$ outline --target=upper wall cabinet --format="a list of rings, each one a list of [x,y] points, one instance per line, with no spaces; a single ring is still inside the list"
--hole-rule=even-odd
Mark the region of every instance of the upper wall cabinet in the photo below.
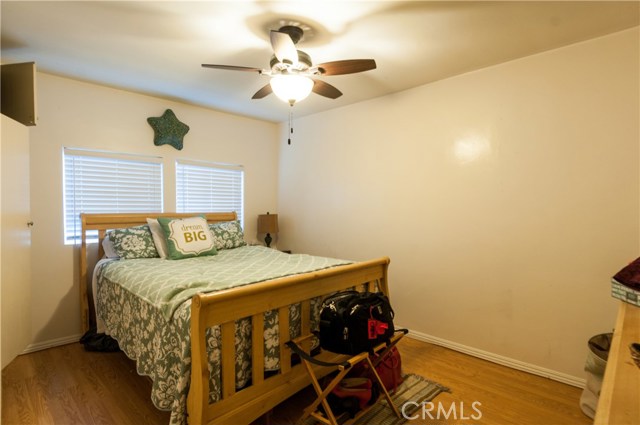
[[[35,85],[36,67],[34,62],[27,62],[29,63],[5,64],[0,66],[0,75],[1,89],[0,93],[1,101],[0,109],[3,114],[27,126],[35,126],[37,117],[36,112],[36,94]]]

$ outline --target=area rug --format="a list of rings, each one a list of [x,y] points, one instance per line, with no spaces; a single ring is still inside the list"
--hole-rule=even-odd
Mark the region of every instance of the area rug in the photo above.
[[[407,418],[412,417],[418,409],[422,408],[421,403],[431,401],[439,394],[443,392],[451,392],[448,388],[415,374],[406,374],[404,378],[403,382],[392,395],[392,400],[400,412],[401,416],[399,419],[388,406],[387,402],[383,397],[364,415],[354,424],[361,425],[399,425],[411,422],[403,416],[403,409]],[[304,424],[307,425],[317,423],[310,417]]]

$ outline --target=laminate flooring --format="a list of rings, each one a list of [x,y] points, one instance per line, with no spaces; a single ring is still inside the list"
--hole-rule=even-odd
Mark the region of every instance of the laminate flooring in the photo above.
[[[169,424],[169,413],[156,410],[150,399],[151,381],[136,374],[135,364],[122,353],[100,353],[86,352],[80,344],[71,344],[19,356],[2,371],[2,425],[54,424],[59,425],[93,424],[116,425]],[[408,424],[451,425],[539,425],[592,424],[591,420],[582,413],[578,406],[581,389],[498,365],[444,348],[405,337],[399,344],[404,372],[416,373],[450,388],[452,392],[440,394],[426,411],[419,410],[419,416]],[[313,400],[314,393],[307,388],[275,408],[268,418],[261,418],[255,424],[268,423],[274,425],[295,423],[303,408]]]

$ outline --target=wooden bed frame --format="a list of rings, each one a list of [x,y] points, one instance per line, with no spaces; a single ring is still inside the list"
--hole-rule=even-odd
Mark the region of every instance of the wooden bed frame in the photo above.
[[[387,277],[389,259],[384,257],[379,259],[351,264],[267,281],[207,294],[197,294],[192,298],[191,311],[191,380],[187,404],[188,424],[248,424],[311,383],[303,364],[291,365],[291,350],[284,344],[291,339],[289,332],[289,305],[301,303],[301,335],[310,334],[311,313],[310,299],[354,287],[360,290],[377,290],[389,295]],[[279,318],[280,363],[281,367],[279,373],[266,377],[262,361],[252,362],[252,380],[248,386],[238,391],[235,387],[235,321],[250,316],[253,336],[251,358],[264,358],[263,330],[263,314],[277,309]],[[83,332],[89,328],[87,237],[86,232],[90,230],[99,230],[99,258],[103,255],[101,243],[108,229],[123,228],[146,224],[146,217],[191,217],[197,213],[134,213],[130,214],[81,214],[82,230],[82,239],[80,265],[80,289]],[[221,400],[209,405],[209,375],[205,339],[206,328],[221,325],[222,351],[221,371],[222,381]],[[236,213],[203,213],[210,223],[236,220]],[[348,357],[328,352],[321,352],[316,358],[328,361],[343,361]],[[314,366],[317,377],[327,375],[336,368]]]

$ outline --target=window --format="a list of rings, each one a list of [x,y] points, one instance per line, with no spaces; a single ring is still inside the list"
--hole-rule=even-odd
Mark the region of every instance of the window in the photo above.
[[[161,158],[156,157],[64,148],[64,172],[64,244],[78,243],[81,239],[80,213],[118,213],[163,211],[162,168]],[[97,234],[91,238],[97,238]]]
[[[176,164],[176,206],[178,212],[224,212],[235,211],[241,223],[243,223],[244,188],[244,171],[242,166],[236,165],[229,165],[194,161],[178,160]]]

